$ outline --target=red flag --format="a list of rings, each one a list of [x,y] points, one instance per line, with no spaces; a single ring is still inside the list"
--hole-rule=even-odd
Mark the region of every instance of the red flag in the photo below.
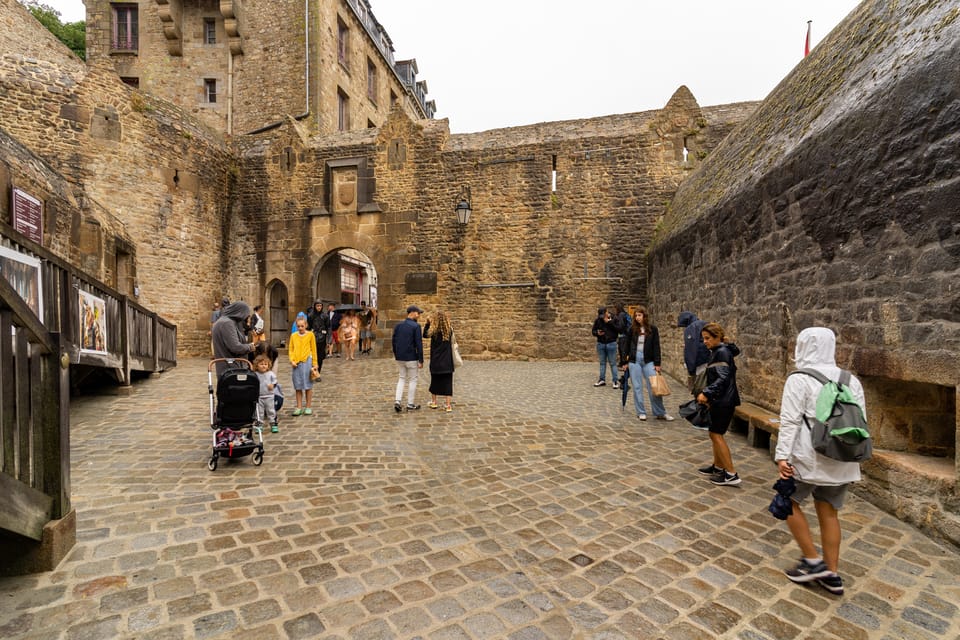
[[[808,27],[805,40],[804,53],[804,57],[809,55],[811,47],[811,25],[812,21],[808,21]]]

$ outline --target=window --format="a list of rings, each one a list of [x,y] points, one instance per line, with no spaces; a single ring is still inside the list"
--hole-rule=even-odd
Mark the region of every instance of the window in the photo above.
[[[391,89],[390,92],[390,108],[392,109],[396,103],[398,98],[396,93]]]
[[[337,23],[338,31],[338,60],[344,67],[348,67],[348,50],[349,30],[346,24],[338,17]]]
[[[133,88],[139,88],[139,77],[120,77],[121,81],[125,84]]]
[[[134,4],[111,4],[113,19],[111,45],[111,49],[115,51],[138,51],[138,6]]]
[[[375,104],[377,103],[378,83],[377,67],[372,60],[368,59],[367,70],[367,97]]]
[[[210,103],[217,103],[217,81],[214,79],[204,79],[204,90],[205,102]]]
[[[376,128],[376,125],[372,120],[368,119],[367,126],[367,128]]]
[[[211,18],[206,18],[204,21],[204,43],[209,45],[212,44],[216,44],[216,20]]]
[[[338,88],[338,131],[345,131],[349,130],[349,98],[343,90]]]

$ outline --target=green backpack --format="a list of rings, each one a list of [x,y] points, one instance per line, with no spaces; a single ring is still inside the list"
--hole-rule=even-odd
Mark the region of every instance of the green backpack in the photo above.
[[[851,376],[850,371],[842,370],[838,382],[832,381],[818,371],[811,369],[798,369],[788,375],[803,374],[815,378],[823,385],[817,399],[816,416],[812,421],[804,415],[804,421],[811,432],[813,447],[818,453],[835,460],[847,462],[862,462],[870,459],[872,455],[872,441],[862,408],[853,397],[849,387]]]

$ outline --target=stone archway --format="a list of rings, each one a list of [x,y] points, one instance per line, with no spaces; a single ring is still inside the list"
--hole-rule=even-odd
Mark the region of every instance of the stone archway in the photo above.
[[[373,259],[362,251],[348,247],[341,247],[329,251],[320,258],[314,268],[311,281],[315,300],[321,300],[325,303],[344,304],[359,304],[364,301],[375,308],[377,304],[379,280]]]
[[[289,299],[286,285],[281,280],[272,280],[266,288],[268,312],[265,321],[265,329],[271,344],[275,346],[285,345],[290,330],[289,309],[288,303]]]

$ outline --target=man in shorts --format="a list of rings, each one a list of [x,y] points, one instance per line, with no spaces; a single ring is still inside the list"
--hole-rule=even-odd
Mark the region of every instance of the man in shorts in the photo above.
[[[790,581],[799,583],[816,582],[835,595],[843,595],[843,583],[838,571],[841,530],[838,514],[843,505],[849,484],[861,480],[860,463],[839,461],[820,454],[813,449],[811,431],[805,423],[815,417],[817,400],[823,385],[813,377],[806,375],[790,375],[784,386],[780,417],[779,438],[775,455],[781,479],[793,478],[797,489],[792,495],[792,511],[786,522],[802,553],[799,564],[785,572]],[[802,330],[797,339],[795,359],[797,369],[815,369],[833,381],[838,380],[841,371],[835,363],[836,337],[829,328],[814,327]],[[809,525],[800,507],[801,503],[812,494],[821,534],[822,558],[815,547]],[[865,407],[862,384],[852,375],[848,387],[861,408]]]

